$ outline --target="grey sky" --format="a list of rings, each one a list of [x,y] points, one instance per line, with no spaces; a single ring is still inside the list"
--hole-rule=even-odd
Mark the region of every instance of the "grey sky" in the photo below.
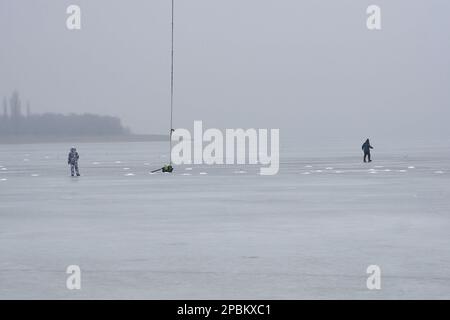
[[[399,0],[395,1],[333,0],[323,1],[275,0],[176,0],[175,17],[175,127],[191,128],[193,120],[203,120],[206,127],[230,128],[241,127],[281,128],[281,135],[315,135],[326,137],[343,135],[374,136],[428,134],[436,136],[449,134],[448,121],[450,114],[450,42],[450,2],[446,0]],[[167,133],[169,124],[170,18],[170,0],[39,0],[0,0],[0,96],[8,96],[17,88],[24,100],[30,99],[33,112],[89,112],[119,116],[136,133]],[[371,3],[382,7],[382,31],[369,31],[366,27],[366,9]],[[82,31],[66,30],[66,7],[75,3],[82,8]]]

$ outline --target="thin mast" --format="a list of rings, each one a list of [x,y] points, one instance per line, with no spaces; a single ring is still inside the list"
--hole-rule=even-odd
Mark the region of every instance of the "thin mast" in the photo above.
[[[171,11],[171,74],[170,95],[171,95],[170,100],[170,131],[169,138],[170,142],[169,143],[170,147],[169,154],[169,163],[171,166],[172,162],[171,156],[172,144],[172,140],[173,118],[173,104],[174,82],[174,0],[172,0]]]

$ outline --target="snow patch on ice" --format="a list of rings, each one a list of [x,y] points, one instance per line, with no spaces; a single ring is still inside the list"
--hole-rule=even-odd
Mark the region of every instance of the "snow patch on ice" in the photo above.
[[[2,178],[1,180],[0,178],[0,181],[7,181],[7,179],[6,178]]]
[[[413,166],[409,166],[408,169],[415,169],[415,167]]]

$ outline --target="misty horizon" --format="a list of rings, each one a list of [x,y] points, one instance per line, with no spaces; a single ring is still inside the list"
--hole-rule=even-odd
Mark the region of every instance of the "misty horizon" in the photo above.
[[[450,115],[449,101],[450,69],[448,58],[450,49],[446,34],[450,27],[446,14],[450,8],[450,3],[439,2],[376,1],[382,8],[383,29],[375,32],[367,30],[365,10],[369,2],[355,3],[351,1],[325,2],[284,0],[280,1],[224,1],[211,3],[205,0],[193,0],[188,2],[175,1],[175,73],[174,128],[191,128],[194,120],[202,120],[208,127],[225,128],[279,128],[282,136],[318,136],[326,138],[344,136],[391,138],[402,137],[446,137],[450,133],[445,119]],[[124,126],[139,134],[165,134],[169,131],[170,66],[170,1],[135,1],[132,6],[119,1],[76,1],[82,11],[82,30],[69,31],[66,27],[66,8],[72,1],[2,1],[0,5],[0,71],[0,97],[8,96],[15,88],[30,102],[35,112],[72,113],[88,112],[119,117]]]

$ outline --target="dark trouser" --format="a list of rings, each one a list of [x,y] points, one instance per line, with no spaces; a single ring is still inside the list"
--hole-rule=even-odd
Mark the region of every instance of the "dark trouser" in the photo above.
[[[71,175],[74,176],[76,172],[76,175],[79,175],[78,163],[71,163]]]
[[[367,157],[368,159],[368,161],[371,162],[371,156],[370,152],[364,152],[364,162],[368,162],[366,160]]]

